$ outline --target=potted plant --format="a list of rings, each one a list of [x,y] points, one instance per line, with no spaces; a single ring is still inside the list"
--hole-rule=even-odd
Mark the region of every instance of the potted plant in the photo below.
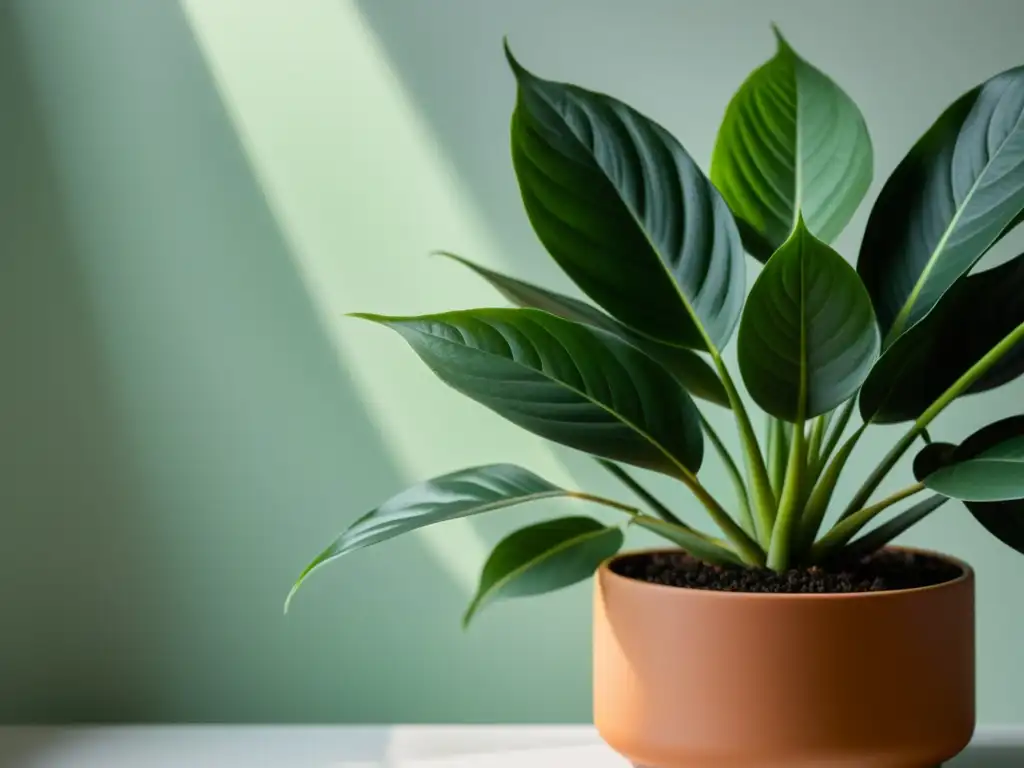
[[[994,267],[978,262],[1024,215],[1024,67],[1001,73],[954,100],[893,171],[874,203],[855,268],[830,246],[864,198],[872,181],[873,148],[862,114],[841,87],[805,60],[777,33],[777,52],[742,84],[727,107],[707,177],[668,130],[615,98],[535,75],[505,50],[518,90],[511,126],[512,159],[526,214],[543,246],[590,301],[568,297],[448,254],[492,284],[515,307],[474,309],[411,317],[358,316],[398,332],[443,382],[534,434],[593,456],[638,497],[629,502],[558,487],[524,468],[505,464],[464,468],[405,490],[359,518],[305,569],[292,591],[314,570],[345,554],[430,524],[545,499],[567,498],[621,512],[621,526],[576,513],[517,530],[494,547],[463,621],[494,600],[549,592],[597,575],[594,608],[594,718],[603,739],[638,765],[658,768],[838,766],[920,768],[950,758],[968,743],[974,728],[973,571],[955,558],[890,545],[892,540],[950,499],[961,500],[980,523],[1007,545],[1024,552],[1024,415],[1009,416],[954,444],[932,443],[927,428],[955,400],[999,387],[1024,373],[1024,255]],[[864,434],[875,424],[904,424],[902,435],[850,498],[833,498],[836,482]],[[692,527],[649,492],[626,467],[657,471],[686,485],[717,531]],[[736,486],[731,499],[715,498],[699,477],[709,446]],[[734,336],[739,375],[769,426],[761,438],[722,351]],[[740,462],[702,413],[712,407],[729,409],[737,427]],[[631,524],[665,538],[667,549],[619,554]],[[917,455],[904,488],[878,499],[875,492],[909,450]],[[745,254],[764,265],[747,292]]]

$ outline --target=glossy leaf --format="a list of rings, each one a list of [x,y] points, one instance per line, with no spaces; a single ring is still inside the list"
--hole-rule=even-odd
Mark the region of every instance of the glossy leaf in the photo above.
[[[887,345],[924,318],[951,286],[963,276],[1024,211],[1024,66],[1004,72],[975,88],[951,105],[910,151],[885,184],[873,208],[863,240],[858,269],[872,297]]]
[[[777,49],[775,56],[752,73],[729,102],[714,150],[710,176],[736,216],[748,226],[740,226],[748,252],[763,262],[789,237],[800,211],[809,230],[822,241],[832,242],[849,222],[871,184],[873,169],[873,150],[865,120],[851,98],[826,75],[799,56],[776,29]]]
[[[605,526],[595,520],[585,517],[566,517],[529,526],[513,533],[499,542],[484,565],[477,592],[465,614],[463,624],[468,625],[474,615],[486,605],[501,599],[536,595],[556,591],[591,577],[603,561],[617,553],[622,545],[624,538],[621,528]]]
[[[616,99],[571,85],[541,79],[523,68],[507,50],[508,59],[519,88],[511,129],[512,159],[527,215],[541,242],[566,273],[590,298],[624,324],[658,340],[692,348],[722,347],[732,334],[743,304],[745,267],[738,229],[724,200],[677,140],[662,127]]]
[[[796,230],[765,266],[751,290],[741,323],[738,341],[739,365],[749,393],[761,408],[777,418],[795,422],[830,411],[854,394],[867,374],[878,352],[879,340],[870,300],[855,271],[839,254],[811,235],[799,221]]]
[[[933,312],[890,346],[875,365],[862,389],[859,404],[863,418],[880,424],[915,420],[945,391],[1024,320],[1024,254],[997,267],[967,277],[952,288],[936,307]],[[983,392],[1012,381],[1024,373],[1024,343],[1020,343],[992,369],[968,390],[967,394]]]
[[[935,442],[927,445],[918,452],[913,461],[913,473],[916,480],[921,481],[948,464],[951,460],[958,446],[948,443]]]
[[[1006,501],[990,502],[965,501],[965,505],[975,518],[993,535],[1009,546],[1024,554],[1024,499]],[[953,459],[957,461],[968,460],[1011,438],[1024,434],[1024,415],[1019,415],[999,421],[980,430],[963,442],[954,452]]]
[[[966,501],[991,502],[1024,499],[1024,428],[1018,434],[1012,435],[966,459],[959,458],[959,452],[955,451],[950,461],[944,466],[928,474],[923,481],[927,487],[948,497]]]
[[[690,349],[661,343],[632,331],[600,310],[584,302],[486,268],[456,254],[442,253],[446,256],[468,267],[486,280],[511,302],[519,307],[540,309],[564,318],[606,330],[648,354],[672,373],[691,395],[725,407],[729,407],[728,397],[722,382],[706,360]]]
[[[551,498],[581,496],[557,486],[527,470],[512,464],[493,464],[464,469],[433,478],[404,490],[359,518],[342,533],[303,570],[288,598],[289,602],[308,576],[327,563],[351,552],[430,525],[530,502]],[[587,500],[605,502],[597,497],[583,495]]]
[[[397,330],[442,381],[514,423],[538,435],[571,448],[678,477],[698,472],[703,456],[703,437],[697,410],[688,394],[668,372],[640,351],[611,334],[534,309],[479,309],[413,317],[360,316]]]

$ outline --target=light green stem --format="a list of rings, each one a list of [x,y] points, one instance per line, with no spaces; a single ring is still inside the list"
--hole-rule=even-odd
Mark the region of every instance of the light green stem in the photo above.
[[[818,464],[824,434],[827,422],[826,417],[822,415],[814,419],[807,448],[807,464],[812,467]]]
[[[828,462],[839,443],[848,425],[855,407],[857,398],[853,397],[845,403],[838,416],[832,420],[831,431],[830,431],[812,473],[817,477]]]
[[[857,443],[865,430],[866,425],[862,424],[843,444],[815,483],[801,518],[799,540],[800,551],[806,553],[813,543],[817,535],[832,498],[838,480]]]
[[[802,486],[805,469],[804,446],[804,423],[801,418],[793,426],[789,457],[785,481],[768,553],[768,567],[778,572],[784,571],[789,567],[791,547],[800,517],[803,493]]]
[[[753,509],[757,537],[761,547],[766,549],[771,539],[771,534],[776,512],[776,502],[759,444],[748,414],[727,367],[717,351],[712,351],[712,358],[722,381],[736,421],[743,450],[744,460],[749,484],[752,495]]]
[[[704,430],[723,463],[733,485],[739,507],[741,525],[746,533],[752,537],[758,536],[750,507],[749,499],[744,481],[735,461],[719,436],[707,420],[703,414],[699,414]]]
[[[776,498],[781,498],[786,472],[788,453],[788,442],[784,423],[780,419],[769,416],[767,444],[768,457],[767,462],[770,481],[773,492]]]
[[[1019,342],[1024,341],[1024,323],[1021,323],[946,390],[914,423],[882,460],[858,490],[842,514],[841,520],[852,516],[867,500],[918,436],[924,432],[931,423],[950,403],[967,390]]]
[[[860,509],[839,522],[811,548],[811,561],[820,563],[826,560],[836,551],[848,542],[869,522],[882,511],[895,504],[923,490],[925,486],[921,483],[916,483],[892,494],[876,504]]]
[[[622,468],[610,461],[603,459],[598,459],[598,463],[621,482],[629,488],[649,506],[665,521],[692,531],[693,529],[672,512],[668,507],[659,500],[631,476]]]
[[[680,478],[687,486],[691,492],[706,509],[714,522],[722,531],[732,547],[745,563],[753,565],[764,565],[764,551],[755,540],[748,535],[728,514],[719,503],[691,472],[680,472]]]

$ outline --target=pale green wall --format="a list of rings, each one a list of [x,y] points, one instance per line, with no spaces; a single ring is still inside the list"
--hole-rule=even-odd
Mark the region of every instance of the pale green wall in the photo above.
[[[508,159],[507,126],[514,91],[499,50],[504,33],[536,71],[616,94],[670,126],[698,159],[707,160],[724,103],[746,73],[772,52],[768,21],[778,21],[796,48],[833,75],[864,109],[876,146],[876,186],[946,103],[979,80],[1023,60],[1024,5],[1017,0],[872,2],[672,0],[516,0],[287,0],[0,0],[0,674],[0,721],[119,720],[230,721],[583,721],[589,719],[589,584],[553,596],[496,607],[465,635],[457,621],[484,550],[512,525],[556,509],[506,512],[358,554],[312,581],[284,619],[281,601],[297,570],[340,526],[407,482],[472,462],[513,459],[561,481],[614,491],[585,458],[547,447],[445,389],[390,335],[341,316],[348,311],[412,312],[496,302],[485,286],[425,253],[445,247],[530,278],[566,285],[534,241],[521,211]],[[989,538],[961,509],[949,506],[906,540],[963,555],[979,568],[980,714],[983,723],[1024,722],[1023,615],[1017,610],[1024,560]],[[935,428],[936,437],[954,438],[1020,404],[1021,383],[993,397],[962,402]],[[894,433],[878,429],[854,459],[861,474]],[[865,221],[866,207],[839,244],[851,256]],[[687,503],[665,479],[653,481],[667,497]],[[726,493],[721,475],[708,466],[707,484]]]

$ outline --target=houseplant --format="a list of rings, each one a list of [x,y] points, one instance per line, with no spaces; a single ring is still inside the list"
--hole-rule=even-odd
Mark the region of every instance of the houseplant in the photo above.
[[[625,525],[610,525],[579,513],[519,529],[494,547],[463,621],[496,599],[544,593],[597,575],[595,594],[595,720],[606,741],[639,764],[654,766],[926,766],[962,750],[973,730],[973,574],[955,558],[890,546],[890,541],[950,499],[960,500],[982,525],[1009,546],[1024,552],[1024,415],[1010,415],[955,444],[931,443],[927,428],[953,401],[999,387],[1024,373],[1024,255],[995,267],[979,262],[1024,215],[1024,67],[1003,72],[961,96],[944,111],[890,175],[873,205],[855,269],[830,246],[864,198],[872,181],[872,146],[864,119],[850,97],[777,34],[777,52],[739,87],[724,116],[707,177],[668,130],[612,97],[534,75],[505,48],[518,91],[511,127],[512,159],[526,213],[541,243],[592,303],[556,293],[447,254],[488,281],[513,305],[413,317],[358,316],[397,331],[443,382],[538,436],[592,455],[637,495],[639,504],[561,488],[518,466],[468,467],[409,488],[358,519],[304,570],[288,600],[311,572],[343,554],[434,523],[544,499],[565,498],[614,509]],[[833,499],[836,482],[862,437],[874,424],[904,424],[903,433],[850,498]],[[659,472],[685,484],[716,527],[714,534],[692,527],[646,490],[626,466]],[[734,497],[723,502],[699,478],[709,445],[734,483]],[[768,420],[761,440],[722,351],[735,333],[739,373],[750,398]],[[630,524],[652,531],[672,544],[667,550],[618,554]],[[701,413],[715,406],[732,411],[741,462]],[[875,494],[902,456],[916,453],[907,486],[880,499]],[[747,292],[745,254],[764,265]]]

